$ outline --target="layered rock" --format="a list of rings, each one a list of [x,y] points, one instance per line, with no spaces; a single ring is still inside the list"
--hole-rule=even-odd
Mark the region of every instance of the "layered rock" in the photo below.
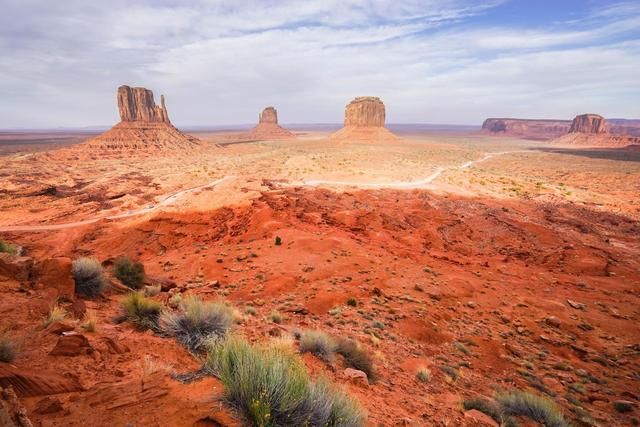
[[[253,128],[249,133],[241,136],[242,140],[254,141],[255,140],[273,140],[294,138],[295,134],[279,125],[278,122],[277,110],[272,106],[267,106],[259,115],[259,120],[258,125]]]
[[[164,95],[161,96],[161,106],[156,105],[154,99],[152,91],[138,86],[134,88],[124,85],[118,88],[117,95],[118,108],[121,121],[108,131],[86,142],[84,148],[114,151],[135,151],[144,150],[148,151],[193,149],[203,145],[202,141],[181,132],[171,124],[166,107]]]
[[[383,126],[385,125],[386,113],[384,103],[377,97],[357,97],[346,106],[345,110],[344,127],[330,136],[330,140],[343,141],[366,142],[389,141],[396,141],[400,139]]]
[[[596,114],[583,114],[575,117],[572,122],[569,132],[570,133],[603,134],[608,133],[608,125],[604,117]]]
[[[513,136],[523,138],[539,140],[545,140],[554,138],[566,134],[571,126],[571,121],[565,120],[538,120],[524,119],[502,118],[488,118],[483,123],[481,130],[485,133],[496,135]]]

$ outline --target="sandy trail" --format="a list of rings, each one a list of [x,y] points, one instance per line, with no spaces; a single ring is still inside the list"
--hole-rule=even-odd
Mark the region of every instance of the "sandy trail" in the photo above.
[[[226,176],[199,186],[181,190],[164,197],[161,201],[154,205],[153,204],[137,210],[131,210],[120,214],[104,216],[99,216],[95,218],[74,222],[59,224],[31,225],[0,226],[0,232],[31,232],[38,231],[57,230],[77,227],[92,224],[104,220],[115,220],[137,216],[152,212],[163,206],[169,206],[175,203],[183,196],[189,193],[208,188],[214,187],[224,182],[236,178],[233,176]]]

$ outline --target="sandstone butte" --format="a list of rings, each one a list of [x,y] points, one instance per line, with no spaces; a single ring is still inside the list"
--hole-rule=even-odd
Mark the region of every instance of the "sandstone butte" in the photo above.
[[[610,127],[604,117],[596,114],[582,114],[575,117],[572,122],[568,133],[551,141],[555,145],[579,146],[588,147],[613,148],[619,148],[634,145],[640,143],[640,137],[625,135],[617,135],[609,133]]]
[[[152,90],[140,87],[131,87],[125,85],[118,87],[117,98],[118,109],[121,121],[106,132],[86,142],[82,148],[122,151],[153,150],[169,150],[192,149],[202,146],[202,142],[196,138],[181,132],[171,124],[165,104],[164,94],[161,98],[161,106],[156,105]]]
[[[330,136],[330,140],[344,142],[376,142],[399,141],[400,138],[385,128],[386,113],[384,103],[377,97],[357,97],[346,106],[345,112],[344,127]]]
[[[241,139],[246,140],[271,140],[295,138],[295,134],[279,125],[277,111],[273,106],[267,106],[259,115],[259,123],[247,134],[242,136]]]

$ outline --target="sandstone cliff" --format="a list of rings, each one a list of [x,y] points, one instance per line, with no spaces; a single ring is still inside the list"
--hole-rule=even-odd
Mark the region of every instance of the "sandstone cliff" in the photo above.
[[[571,125],[571,121],[565,120],[539,120],[523,119],[501,118],[489,118],[484,121],[482,128],[483,132],[495,135],[514,136],[523,138],[543,140],[550,139],[560,136],[567,133]]]
[[[373,142],[398,141],[400,138],[384,127],[385,124],[386,114],[384,103],[377,97],[368,97],[357,97],[346,106],[345,110],[344,127],[330,136],[330,140],[342,142]]]
[[[248,133],[240,136],[240,139],[249,141],[258,140],[273,140],[294,138],[295,134],[284,128],[278,124],[277,110],[272,106],[267,106],[259,115],[259,123]]]
[[[119,113],[122,121],[149,122],[155,122],[170,123],[166,109],[164,95],[161,95],[161,106],[156,106],[152,91],[145,88],[137,87],[134,88],[125,85],[118,87],[117,98]]]
[[[603,134],[608,133],[608,125],[603,117],[599,115],[595,114],[583,114],[575,117],[569,130],[569,133]]]

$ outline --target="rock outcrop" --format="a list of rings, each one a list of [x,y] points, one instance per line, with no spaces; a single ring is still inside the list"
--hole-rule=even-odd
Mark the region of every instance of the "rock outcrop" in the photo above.
[[[152,91],[141,87],[131,87],[124,85],[118,88],[117,95],[118,108],[121,121],[108,131],[86,142],[83,146],[92,150],[97,149],[113,151],[133,151],[144,150],[148,151],[192,149],[200,147],[204,144],[197,139],[181,132],[171,124],[166,107],[164,95],[161,96],[161,106],[156,105]]]
[[[253,128],[249,133],[241,136],[242,140],[250,141],[261,140],[273,140],[294,138],[295,134],[284,128],[278,124],[277,110],[272,106],[267,106],[259,115],[259,120],[258,125]]]
[[[596,114],[583,114],[575,117],[572,122],[569,133],[603,134],[608,133],[608,125],[606,122],[604,117]]]
[[[512,136],[529,139],[540,140],[545,140],[554,138],[566,134],[571,126],[571,121],[565,120],[536,120],[524,119],[502,118],[489,118],[484,121],[481,129],[483,133],[488,133],[494,135]]]
[[[330,136],[330,140],[346,142],[368,142],[391,141],[397,141],[400,139],[383,126],[385,125],[386,113],[384,103],[377,97],[357,97],[346,106],[345,110],[344,127]]]

